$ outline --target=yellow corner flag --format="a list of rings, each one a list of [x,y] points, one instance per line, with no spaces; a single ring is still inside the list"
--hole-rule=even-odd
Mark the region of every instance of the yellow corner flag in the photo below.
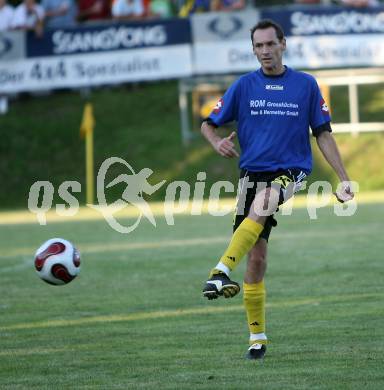
[[[93,113],[93,108],[91,103],[87,103],[84,108],[83,116],[80,128],[80,136],[83,140],[85,137],[86,161],[86,204],[94,204],[94,161],[93,138],[93,131],[95,124]]]
[[[85,107],[84,108],[82,120],[80,128],[80,136],[83,140],[84,139],[86,135],[93,132],[93,127],[94,129],[95,122],[93,114],[93,107],[91,103],[86,103]]]

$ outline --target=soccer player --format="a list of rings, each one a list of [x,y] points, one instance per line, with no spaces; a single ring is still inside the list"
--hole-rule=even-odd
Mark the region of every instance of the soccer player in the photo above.
[[[299,188],[302,182],[312,169],[312,158],[309,135],[310,127],[320,150],[339,178],[342,184],[336,196],[340,202],[351,200],[354,196],[335,141],[331,133],[330,116],[315,79],[311,75],[296,71],[283,65],[282,58],[287,45],[281,26],[270,20],[262,20],[251,29],[251,39],[254,53],[261,65],[261,69],[244,75],[232,84],[209,116],[203,121],[201,129],[202,133],[220,155],[228,158],[239,157],[240,177],[240,187],[232,239],[217,265],[213,268],[203,289],[203,295],[210,300],[222,296],[229,298],[239,293],[240,285],[229,278],[230,273],[237,266],[244,255],[248,253],[248,261],[243,282],[243,296],[250,334],[250,346],[245,357],[251,359],[260,359],[265,355],[267,339],[265,331],[265,295],[264,276],[266,268],[267,244],[272,227],[277,225],[273,215],[277,208]],[[214,129],[230,121],[237,121],[237,133],[241,150],[240,157],[232,140],[237,134],[233,132],[227,138],[221,138]]]

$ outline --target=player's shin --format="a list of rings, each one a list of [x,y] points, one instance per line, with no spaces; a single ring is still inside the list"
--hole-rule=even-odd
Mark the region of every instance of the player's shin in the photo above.
[[[233,270],[239,263],[244,256],[244,255],[248,253],[257,241],[259,236],[263,229],[263,225],[262,225],[247,217],[243,221],[236,230],[233,235],[229,245],[225,252],[221,258],[219,263],[215,268],[226,273]]]
[[[265,307],[266,293],[263,279],[260,283],[251,284],[243,283],[243,298],[244,304],[246,311],[248,323],[250,334],[250,344],[258,343],[259,344],[266,344],[267,340],[265,333]]]

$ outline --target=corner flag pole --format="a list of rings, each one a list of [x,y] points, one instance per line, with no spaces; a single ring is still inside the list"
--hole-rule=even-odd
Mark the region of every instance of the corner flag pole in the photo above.
[[[84,108],[82,120],[80,128],[80,137],[85,140],[86,164],[86,204],[94,204],[94,155],[93,138],[93,134],[95,123],[93,112],[93,107],[91,103],[87,103]]]

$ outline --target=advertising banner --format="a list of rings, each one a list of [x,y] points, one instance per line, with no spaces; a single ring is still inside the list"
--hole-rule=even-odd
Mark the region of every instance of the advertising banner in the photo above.
[[[195,15],[192,19],[194,66],[194,74],[219,74],[242,73],[256,69],[259,65],[252,51],[249,31],[256,24],[258,20],[266,18],[274,20],[281,24],[287,37],[287,49],[284,63],[295,68],[308,69],[335,68],[339,67],[384,66],[384,7],[361,9],[355,10],[342,7],[293,7],[282,10],[277,8],[261,9],[259,13],[255,11],[246,11],[228,14]]]
[[[325,7],[320,7],[295,7],[283,11],[267,9],[262,10],[261,14],[262,18],[267,18],[272,19],[282,26],[286,36],[309,36],[330,35],[335,36],[355,34],[373,34],[384,33],[384,7],[366,8]]]
[[[191,75],[190,47],[171,46],[167,48],[139,49],[132,51],[123,51],[111,52],[107,55],[103,53],[96,53],[79,55],[33,58],[15,62],[9,67],[4,67],[4,64],[0,63],[0,92],[9,93],[24,91],[42,90],[58,88],[71,88],[138,81],[153,80],[168,78],[177,78]]]
[[[182,19],[172,19],[168,20],[157,20],[145,22],[139,22],[128,24],[119,24],[113,23],[89,27],[53,30],[47,30],[41,38],[32,33],[27,35],[27,57],[33,57],[93,53],[97,52],[101,53],[119,50],[131,50],[143,48],[154,48],[177,45],[190,44],[191,40],[190,25],[188,20]]]
[[[20,31],[11,31],[7,32],[3,31],[0,31],[0,63],[7,60],[15,60],[24,58],[26,56],[25,41],[25,36],[24,32]]]
[[[193,68],[195,74],[241,73],[257,67],[257,62],[252,52],[252,46],[250,36],[250,30],[257,22],[260,18],[259,12],[255,9],[250,10],[230,13],[222,13],[197,14],[191,17],[193,40],[193,57],[194,61]]]
[[[131,23],[112,23],[67,29],[47,30],[41,38],[32,33],[16,32],[0,33],[0,94],[5,94],[36,90],[121,83],[139,81],[178,78],[202,75],[245,73],[257,69],[259,65],[253,53],[250,34],[250,30],[261,18],[269,18],[281,23],[288,39],[284,63],[298,69],[320,69],[344,67],[371,67],[384,66],[384,7],[361,9],[350,9],[342,7],[303,7],[295,6],[286,8],[252,9],[236,12],[219,12],[193,15],[190,19],[170,19]]]
[[[313,69],[343,67],[376,66],[384,66],[384,7],[372,8],[353,9],[341,7],[318,7],[312,8],[292,9],[288,11],[272,11],[264,10],[261,14],[262,18],[270,18],[281,24],[287,37],[287,50],[285,63],[290,66],[301,68]]]
[[[26,34],[26,58],[19,61],[8,55],[6,60],[0,62],[0,93],[12,93],[37,90],[98,85],[169,78],[178,78],[192,75],[191,43],[190,25],[188,20],[175,19],[164,21],[156,21],[126,25],[118,24],[52,31],[48,31],[40,38],[31,33]]]

